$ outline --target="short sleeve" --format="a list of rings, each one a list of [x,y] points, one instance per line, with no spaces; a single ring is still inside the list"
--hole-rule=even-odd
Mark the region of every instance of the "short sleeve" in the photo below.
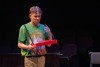
[[[24,25],[22,25],[19,30],[19,32],[18,43],[24,43],[26,39],[25,30]]]

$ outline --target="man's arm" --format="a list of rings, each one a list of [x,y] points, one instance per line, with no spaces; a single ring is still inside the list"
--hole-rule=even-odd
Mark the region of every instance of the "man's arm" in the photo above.
[[[52,40],[52,33],[50,29],[46,24],[45,26],[45,31],[48,32],[49,38],[48,36],[48,40]],[[46,45],[49,47],[52,45],[50,44],[51,45]]]
[[[31,49],[36,48],[36,45],[32,46],[31,44],[27,45],[26,45],[22,43],[18,43],[18,47],[22,49],[28,49],[33,50]]]

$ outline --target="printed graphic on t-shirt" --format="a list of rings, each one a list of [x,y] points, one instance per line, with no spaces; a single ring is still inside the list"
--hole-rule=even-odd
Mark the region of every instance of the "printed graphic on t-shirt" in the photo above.
[[[37,29],[33,35],[31,35],[31,39],[32,38],[34,44],[35,44],[44,40],[44,37],[42,33],[38,30]],[[31,53],[34,54],[42,54],[41,51],[46,48],[44,47],[46,46],[42,46],[40,47],[39,45],[38,47],[33,49]],[[30,39],[30,45],[32,43]]]

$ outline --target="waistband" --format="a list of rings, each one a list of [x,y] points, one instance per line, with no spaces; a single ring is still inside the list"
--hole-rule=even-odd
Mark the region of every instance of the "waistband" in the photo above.
[[[46,55],[36,55],[34,56],[26,56],[27,58],[36,57],[41,57]]]

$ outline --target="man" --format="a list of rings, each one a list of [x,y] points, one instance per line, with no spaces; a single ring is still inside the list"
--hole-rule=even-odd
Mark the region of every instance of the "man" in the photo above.
[[[34,44],[36,43],[47,40],[52,40],[52,34],[49,27],[46,25],[44,25],[40,23],[42,12],[42,10],[37,6],[32,6],[29,11],[29,14],[30,22],[27,23],[21,26],[19,32],[18,43],[18,47],[21,48],[21,52],[22,56],[25,56],[25,60],[24,58],[25,63],[25,67],[44,67],[45,65],[45,57],[44,55],[46,54],[46,50],[45,46],[38,47]],[[48,45],[49,47],[52,45]]]

